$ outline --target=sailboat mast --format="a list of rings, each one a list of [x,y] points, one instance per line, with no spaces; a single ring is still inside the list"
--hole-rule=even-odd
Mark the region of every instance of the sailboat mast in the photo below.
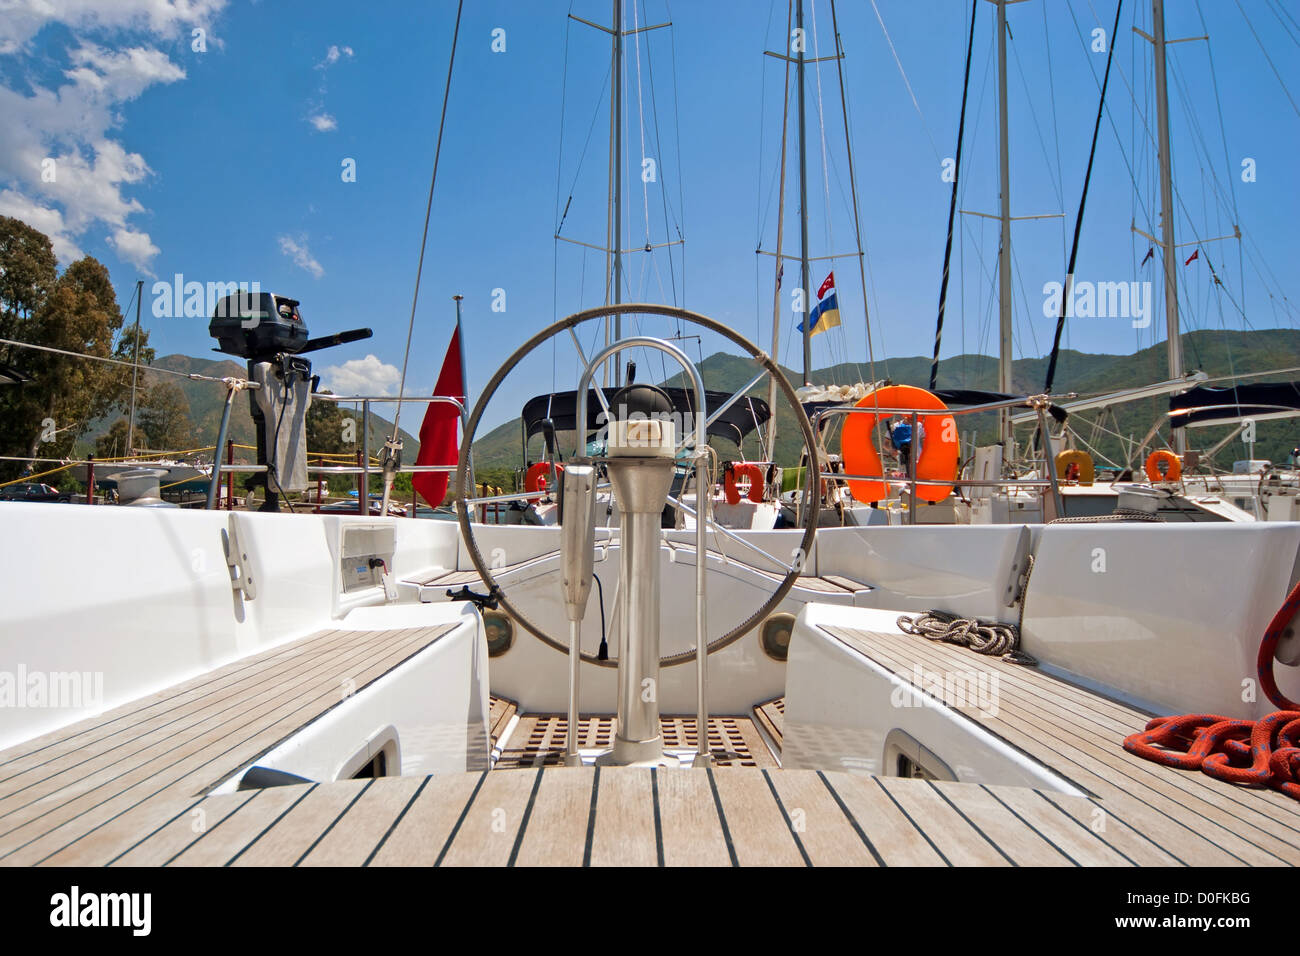
[[[136,398],[139,368],[141,301],[143,285],[143,280],[139,279],[137,283],[136,299],[137,311],[136,317],[132,383],[130,408],[128,424],[128,436],[126,456],[132,455],[135,419],[136,415]],[[93,488],[90,492],[93,496]]]
[[[612,115],[614,153],[613,186],[613,301],[615,305],[621,304],[622,270],[621,242],[622,228],[621,188],[622,184],[622,117],[623,81],[623,0],[613,0],[614,10],[614,71]],[[621,314],[614,314],[614,340],[621,340]],[[615,385],[621,385],[623,372],[620,358],[615,367]]]
[[[1006,0],[996,0],[998,9],[997,23],[999,122],[999,167],[1001,231],[999,255],[999,314],[1000,318],[999,369],[999,390],[1005,394],[1012,392],[1012,310],[1010,200],[1009,191],[1009,154],[1007,101]],[[1000,412],[999,440],[1006,456],[1011,450],[1012,428],[1008,408]]]
[[[1161,199],[1161,236],[1167,329],[1168,372],[1170,379],[1182,378],[1184,374],[1178,311],[1174,227],[1174,211],[1172,193],[1172,169],[1170,143],[1164,12],[1164,0],[1152,0],[1154,64],[1156,90]],[[1175,450],[1180,456],[1185,450],[1184,429],[1174,429]]]
[[[778,192],[776,245],[775,250],[776,273],[773,292],[773,324],[771,356],[774,362],[779,364],[781,305],[783,266],[784,217],[789,103],[790,43],[790,16],[787,12],[786,53],[784,60],[783,99],[780,166]],[[773,411],[768,421],[767,453],[774,461],[776,456],[777,416]],[[774,410],[777,406],[777,383],[774,376],[768,376],[768,408]]]
[[[811,385],[811,309],[808,237],[805,84],[805,62],[806,36],[803,25],[803,0],[797,0],[796,31],[798,46],[797,74],[798,96],[801,249],[801,285],[803,296],[803,384]]]

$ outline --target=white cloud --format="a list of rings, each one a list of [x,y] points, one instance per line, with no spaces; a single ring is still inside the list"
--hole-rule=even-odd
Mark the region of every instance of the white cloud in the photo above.
[[[375,355],[369,353],[365,358],[349,360],[341,365],[327,367],[320,370],[323,386],[339,395],[369,396],[374,395],[397,395],[401,374],[397,367],[383,362]]]
[[[330,45],[323,59],[314,65],[314,69],[322,73],[316,97],[308,101],[308,110],[307,121],[319,132],[329,132],[337,129],[338,125],[336,118],[324,109],[324,105],[327,89],[326,74],[328,70],[342,59],[350,59],[355,55],[351,46]]]
[[[0,55],[20,52],[47,24],[62,24],[75,32],[92,31],[107,32],[128,30],[143,31],[161,38],[174,39],[182,28],[208,25],[226,6],[228,0],[6,0],[0,24]]]
[[[335,130],[337,126],[336,118],[327,113],[317,113],[309,116],[309,121],[318,132],[327,132]]]
[[[125,228],[118,228],[106,240],[120,257],[152,276],[147,265],[160,253],[160,249],[152,242],[148,234]]]
[[[349,46],[345,46],[331,45],[328,49],[325,58],[314,67],[319,70],[323,70],[334,64],[344,57],[348,58],[352,58],[354,54],[353,49]]]
[[[4,117],[4,135],[0,139],[0,212],[20,218],[49,235],[59,259],[65,264],[82,255],[81,242],[87,231],[106,226],[107,242],[123,259],[150,275],[150,264],[160,251],[149,235],[129,220],[148,211],[123,190],[153,175],[143,155],[129,150],[119,138],[123,107],[154,86],[182,81],[187,74],[151,41],[176,38],[183,28],[205,25],[224,8],[227,0],[4,0],[0,28],[0,51],[19,60],[13,76],[29,74],[51,54],[29,55],[29,42],[48,25],[61,24],[73,33],[63,83],[55,87],[32,82],[18,89],[0,84],[0,117]],[[91,39],[92,35],[112,41],[104,46]]]
[[[297,240],[287,236],[280,236],[278,240],[281,252],[290,257],[295,264],[309,273],[316,279],[322,278],[325,273],[324,269],[311,253],[306,244],[306,236],[299,236]]]
[[[60,262],[69,263],[83,257],[84,253],[66,228],[63,215],[59,210],[42,205],[11,189],[0,190],[0,215],[16,218],[37,229],[51,239],[55,255]]]

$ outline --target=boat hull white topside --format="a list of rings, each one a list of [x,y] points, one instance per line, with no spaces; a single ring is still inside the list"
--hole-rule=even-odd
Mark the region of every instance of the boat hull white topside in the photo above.
[[[443,620],[451,609],[420,603],[420,597],[445,599],[445,587],[399,584],[396,604],[388,604],[382,586],[345,592],[339,574],[341,538],[346,528],[390,529],[395,543],[389,566],[401,582],[429,581],[445,570],[472,568],[454,523],[354,516],[280,515],[13,503],[0,507],[0,535],[10,543],[0,611],[0,672],[97,672],[103,678],[102,708],[115,706],[280,643],[333,627],[363,626],[354,615],[388,613],[396,620]],[[1296,577],[1300,523],[1150,525],[1109,523],[1043,526],[945,526],[834,528],[821,531],[804,573],[841,576],[864,585],[857,591],[794,589],[782,609],[797,613],[806,602],[916,612],[937,608],[967,616],[1016,622],[1017,571],[1028,552],[1035,556],[1024,627],[1024,649],[1048,664],[1154,710],[1209,711],[1244,717],[1268,712],[1269,702],[1251,698],[1258,639]],[[508,594],[554,637],[567,634],[557,588],[559,528],[481,526],[478,541],[489,561],[501,567],[542,556],[519,572],[501,575]],[[564,712],[567,698],[567,658],[517,628],[512,650],[488,663],[491,693],[517,701],[522,712]],[[738,713],[785,692],[785,664],[767,658],[753,632],[710,658],[709,696],[712,713]],[[716,636],[748,615],[778,583],[755,566],[753,552],[722,539],[727,558],[711,553],[708,598],[710,632]],[[662,654],[689,650],[694,636],[692,533],[667,532],[663,549]],[[85,708],[0,708],[0,747],[87,716]],[[695,712],[695,667],[689,663],[663,671],[659,703],[664,714]],[[582,710],[608,713],[614,710],[614,669],[582,667]],[[252,600],[233,589],[222,541],[234,526],[257,586]],[[611,654],[618,653],[613,608],[618,552],[604,535],[596,566],[604,585]],[[746,533],[746,539],[788,559],[799,531]],[[583,648],[594,653],[600,639],[599,601],[594,590],[583,629]],[[1300,697],[1300,680],[1291,668],[1279,668],[1283,691]],[[451,614],[475,614],[463,603]]]

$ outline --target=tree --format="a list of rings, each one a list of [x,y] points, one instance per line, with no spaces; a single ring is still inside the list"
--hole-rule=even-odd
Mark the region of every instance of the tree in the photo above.
[[[192,429],[189,403],[182,389],[172,381],[162,381],[148,389],[137,405],[138,411],[137,445],[141,443],[138,434],[142,432],[150,450],[187,450],[192,444]]]
[[[313,399],[306,416],[306,442],[309,453],[340,453],[350,450],[343,440],[344,415],[336,401]],[[323,390],[323,394],[332,394],[327,390]]]
[[[72,263],[62,275],[56,275],[52,245],[47,237],[19,220],[0,216],[0,327],[2,338],[74,352],[72,356],[11,346],[0,347],[1,360],[16,366],[33,378],[31,382],[0,390],[0,454],[33,458],[65,458],[86,424],[120,406],[130,392],[131,370],[80,356],[96,356],[130,360],[134,351],[134,337],[119,336],[124,321],[106,268],[91,256]],[[10,477],[22,471],[14,462],[0,465],[0,477]],[[152,361],[153,353],[141,334],[141,362]]]
[[[107,432],[96,440],[94,455],[99,459],[124,457],[129,454],[127,446],[129,430],[126,418],[120,418],[111,426]]]

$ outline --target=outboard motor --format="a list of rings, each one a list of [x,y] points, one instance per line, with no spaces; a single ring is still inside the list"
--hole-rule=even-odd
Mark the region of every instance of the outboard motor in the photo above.
[[[209,334],[218,341],[217,351],[247,359],[248,378],[262,387],[250,391],[251,411],[256,430],[257,462],[268,469],[250,479],[250,485],[263,485],[266,495],[261,511],[278,512],[280,494],[307,488],[306,414],[320,378],[312,375],[311,362],[300,355],[308,352],[368,338],[372,335],[371,329],[357,329],[312,339],[298,309],[300,301],[270,293],[239,291],[218,301],[209,326]]]

